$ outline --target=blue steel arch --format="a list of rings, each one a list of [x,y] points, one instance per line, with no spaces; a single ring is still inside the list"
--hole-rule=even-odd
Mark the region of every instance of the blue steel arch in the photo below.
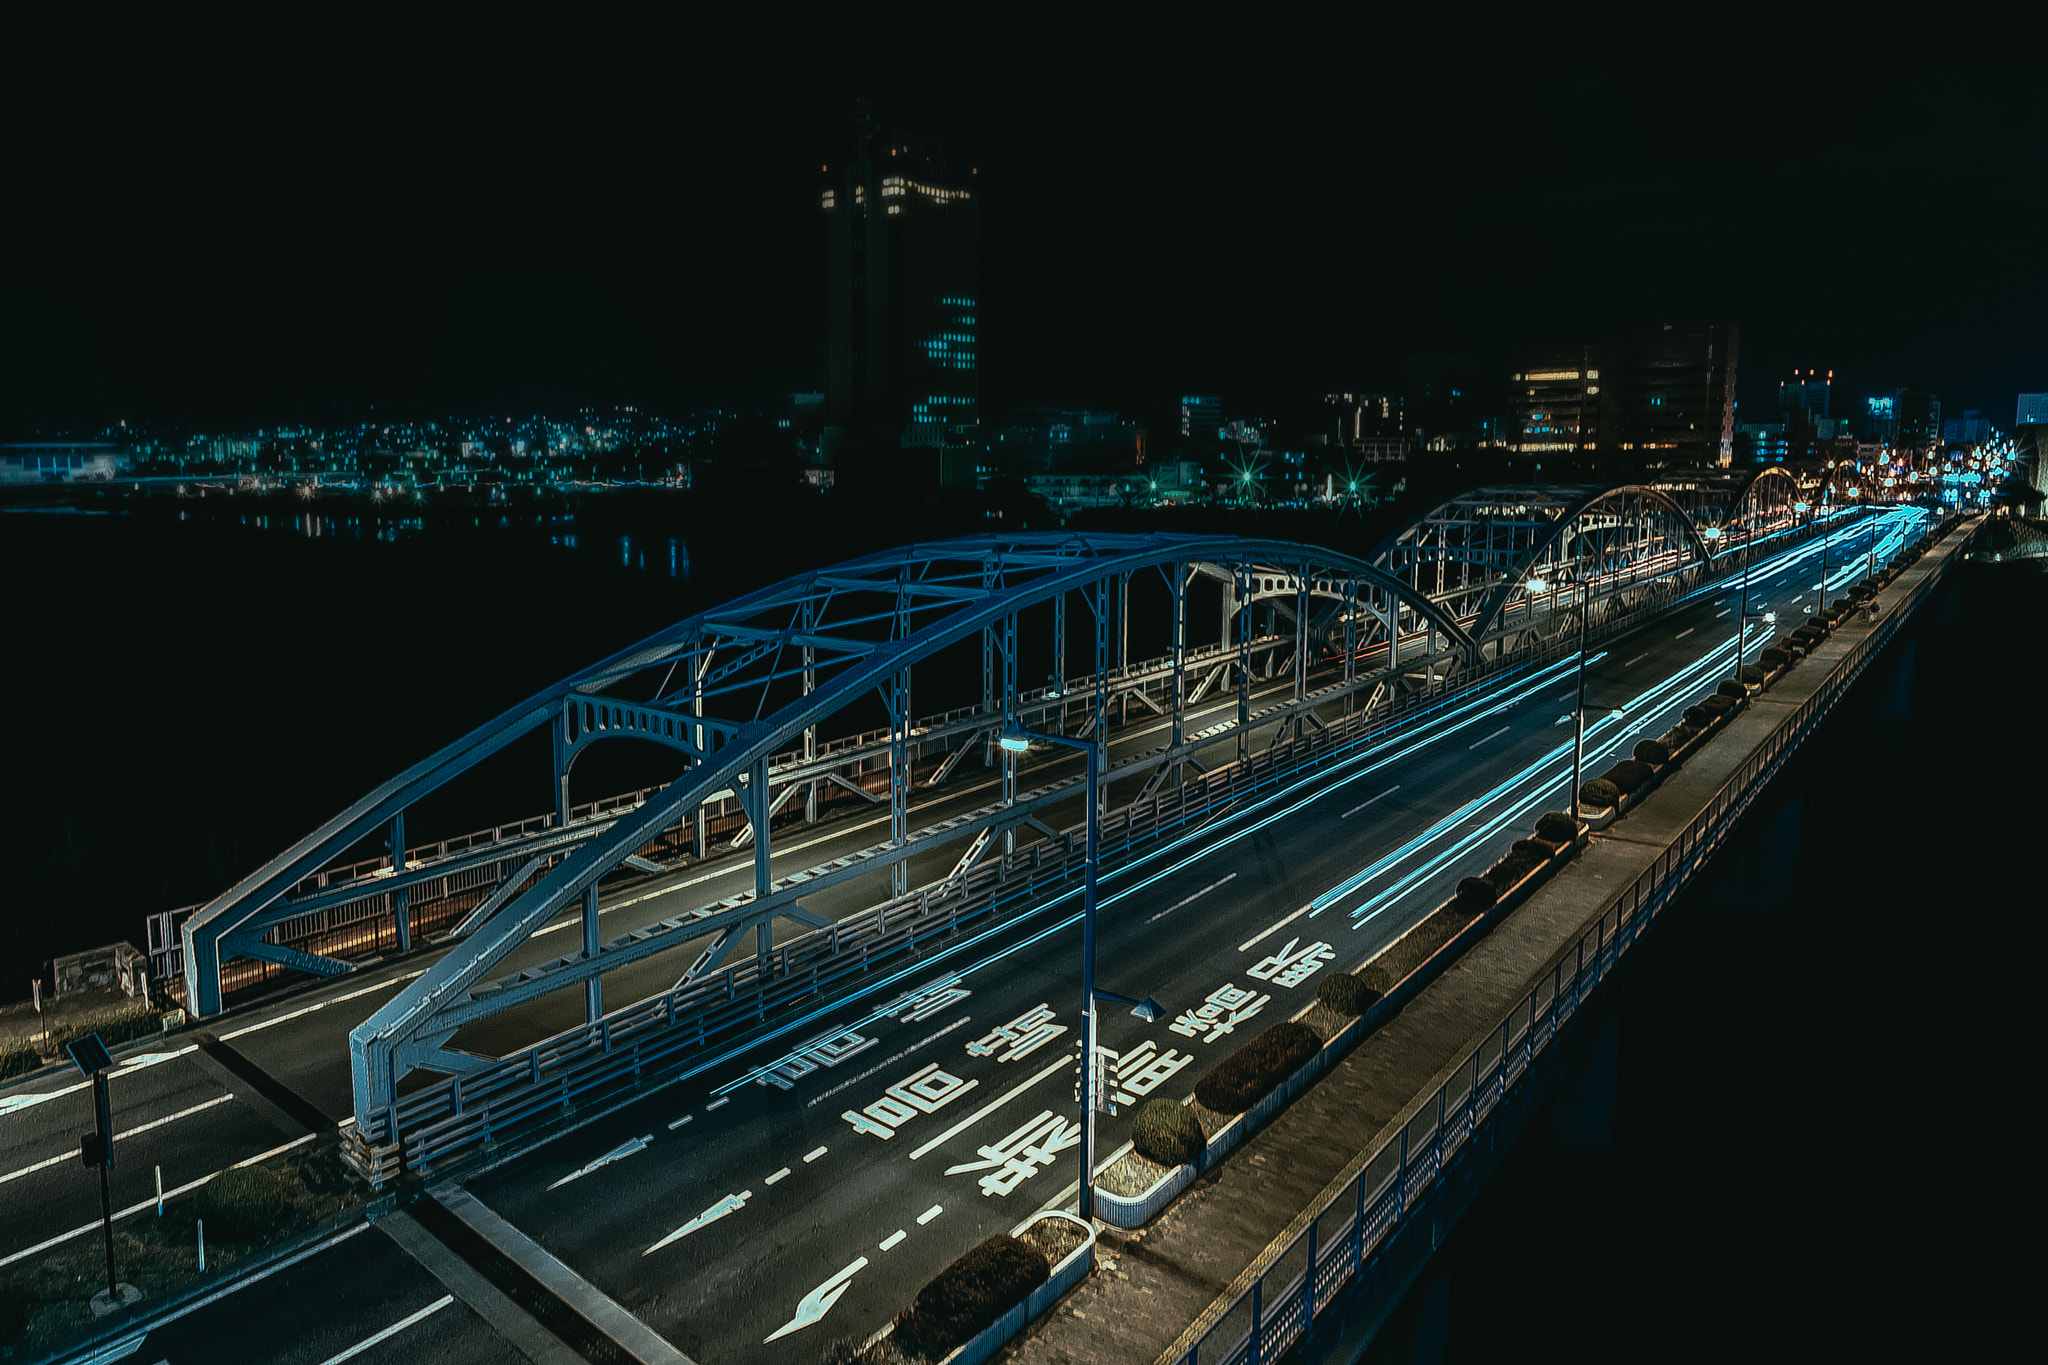
[[[418,1064],[460,1069],[459,1055],[442,1050],[474,985],[530,935],[596,889],[598,880],[707,798],[730,789],[758,825],[768,812],[767,761],[778,749],[870,691],[904,689],[891,723],[907,727],[909,667],[1001,625],[1019,611],[1144,570],[1205,564],[1338,578],[1386,601],[1389,622],[1402,604],[1469,657],[1477,652],[1472,636],[1434,602],[1370,563],[1322,548],[1280,541],[1207,536],[1023,534],[909,546],[801,574],[680,622],[530,697],[372,791],[194,914],[182,927],[188,1005],[201,1016],[221,1009],[219,964],[238,953],[321,970],[324,960],[264,942],[265,930],[304,904],[285,895],[357,842],[402,818],[406,807],[523,736],[548,727],[553,735],[560,810],[566,810],[565,773],[576,752],[607,737],[655,740],[684,755],[692,766],[675,782],[586,836],[564,830],[548,868],[538,856],[482,908],[481,925],[352,1035],[360,1114],[390,1100],[399,1077]],[[765,912],[742,905],[689,926],[696,935],[765,923]],[[832,623],[821,616],[834,599],[879,596],[893,605]],[[667,672],[649,701],[611,695],[606,690],[665,665]],[[741,719],[704,709],[709,700],[744,698],[752,688],[754,714]],[[608,968],[587,943],[591,980]],[[760,848],[756,875],[766,887],[766,849]],[[776,697],[802,677],[803,692],[786,700]],[[585,978],[567,975],[544,984],[554,990]],[[803,655],[801,668],[783,659],[792,649]],[[782,624],[756,624],[779,612]]]

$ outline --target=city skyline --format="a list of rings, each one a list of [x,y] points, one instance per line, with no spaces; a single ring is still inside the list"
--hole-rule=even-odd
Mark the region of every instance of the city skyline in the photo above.
[[[1453,354],[1502,375],[1516,349],[1616,336],[1650,321],[1742,320],[1747,421],[1768,407],[1780,374],[1821,357],[1839,371],[1942,391],[1956,410],[2000,411],[2008,393],[2042,388],[2024,331],[2044,286],[2024,233],[2042,191],[2017,176],[2033,114],[1996,49],[1958,38],[1925,44],[1801,24],[1790,54],[1747,51],[1732,37],[1694,46],[1686,69],[1724,91],[1728,109],[1707,149],[1678,136],[1678,102],[1622,78],[1670,35],[1645,27],[1378,35],[1435,55],[1445,70],[1353,72],[1342,30],[1315,42],[1263,28],[1107,31],[1085,51],[1052,61],[1048,37],[959,28],[887,44],[822,23],[771,49],[757,30],[622,26],[572,35],[558,52],[518,22],[475,36],[454,21],[422,19],[380,42],[367,27],[258,28],[225,19],[112,34],[87,108],[64,101],[58,60],[16,86],[9,180],[38,211],[12,220],[4,293],[13,317],[0,426],[15,433],[131,416],[244,428],[347,412],[509,411],[630,403],[667,411],[763,405],[775,394],[829,387],[817,168],[842,156],[847,109],[863,94],[975,152],[988,240],[981,403],[990,409],[1049,402],[1135,411],[1171,393],[1225,391],[1256,412],[1301,394],[1388,387],[1414,353]],[[1536,177],[1551,149],[1584,142],[1589,179],[1568,194]],[[1890,192],[1911,165],[1968,187],[1960,208]],[[725,51],[732,60],[679,81],[670,64],[678,51]],[[501,76],[537,63],[549,78],[527,99]],[[1553,80],[1526,74],[1518,51],[1554,50]],[[51,31],[52,53],[79,52],[80,34]],[[189,78],[168,79],[158,54],[175,53]],[[490,127],[487,155],[458,156]],[[677,176],[654,171],[685,145]]]

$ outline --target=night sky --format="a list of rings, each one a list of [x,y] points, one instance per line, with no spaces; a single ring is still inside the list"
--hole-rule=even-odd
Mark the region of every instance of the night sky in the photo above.
[[[705,20],[706,6],[665,6],[654,18],[594,7],[345,6],[171,6],[13,27],[0,123],[6,197],[0,278],[0,427],[17,435],[125,415],[239,426],[366,412],[408,415],[630,402],[668,410],[761,404],[822,382],[822,249],[815,190],[857,93],[903,109],[973,149],[990,221],[988,401],[1144,407],[1183,387],[1221,392],[1231,413],[1281,409],[1332,388],[1395,384],[1409,353],[1456,352],[1497,378],[1518,342],[1598,340],[1644,321],[1733,317],[1741,323],[1744,416],[1762,418],[1789,366],[1833,367],[1843,381],[1928,382],[1951,413],[1978,406],[2006,424],[2016,390],[2048,388],[2043,240],[2048,78],[2018,31],[1939,14],[1801,19],[1693,5],[1648,18],[1635,6],[1460,7],[1444,27],[1411,30],[1379,8],[1284,26],[1210,9],[837,7],[826,17]]]

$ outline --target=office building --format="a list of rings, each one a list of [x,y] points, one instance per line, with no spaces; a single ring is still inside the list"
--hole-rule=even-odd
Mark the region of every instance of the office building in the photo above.
[[[1632,465],[1642,469],[1726,466],[1732,463],[1738,338],[1737,325],[1731,323],[1661,324],[1637,330],[1629,342],[1622,448],[1633,453]]]
[[[2026,393],[2018,396],[2015,426],[2048,425],[2048,393]]]
[[[1928,453],[1940,445],[1942,434],[1941,404],[1937,395],[1920,385],[1909,385],[1898,392],[1895,445],[1904,452]]]
[[[972,440],[980,419],[981,310],[978,170],[957,150],[932,137],[891,124],[860,100],[856,106],[851,144],[841,163],[824,165],[820,204],[826,227],[827,265],[826,449],[943,446]]]
[[[1788,421],[1794,420],[1794,414],[1803,414],[1807,425],[1817,425],[1820,421],[1831,417],[1830,402],[1833,371],[1820,372],[1809,369],[1803,372],[1795,370],[1792,379],[1780,383],[1778,405],[1781,416]]]
[[[1183,439],[1212,442],[1218,439],[1222,422],[1219,397],[1212,395],[1182,396],[1180,403],[1180,434]]]
[[[90,442],[45,441],[0,445],[0,485],[33,484],[58,484],[105,481],[128,476],[132,467],[129,456],[118,445]]]
[[[1538,456],[1547,454],[1574,455],[1616,449],[1621,413],[1619,388],[1604,361],[1603,348],[1592,346],[1534,348],[1523,356],[1521,367],[1513,374],[1507,444],[1511,453]]]
[[[1947,419],[1942,422],[1942,439],[1944,445],[1979,445],[1989,442],[1991,435],[1990,421],[1983,417],[1981,410],[1967,410],[1961,418]]]

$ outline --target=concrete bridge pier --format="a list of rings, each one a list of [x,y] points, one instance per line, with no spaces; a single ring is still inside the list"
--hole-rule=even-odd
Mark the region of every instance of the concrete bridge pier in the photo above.
[[[1616,1102],[1619,1073],[1622,1013],[1615,1009],[1591,1037],[1587,1046],[1559,1076],[1545,1111],[1545,1137],[1551,1150],[1595,1166],[1609,1166],[1614,1159]]]

